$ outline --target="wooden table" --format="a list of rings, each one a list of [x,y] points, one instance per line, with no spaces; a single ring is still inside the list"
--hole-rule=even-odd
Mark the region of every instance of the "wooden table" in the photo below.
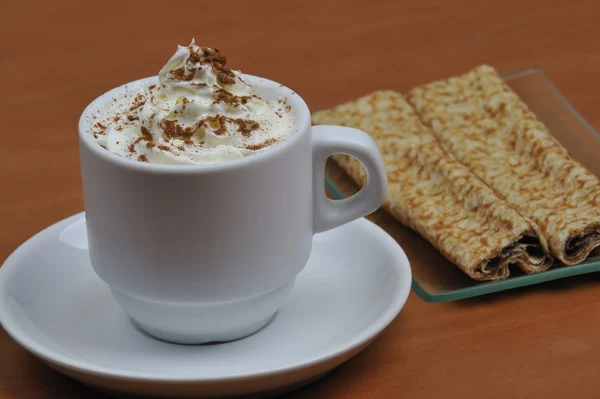
[[[2,127],[0,151],[1,202],[0,207],[0,261],[4,259],[23,241],[46,226],[83,209],[76,134],[77,119],[87,103],[110,88],[135,79],[155,74],[179,44],[187,44],[193,36],[201,44],[221,48],[235,68],[282,82],[300,93],[313,109],[325,108],[383,87],[403,91],[415,85],[464,71],[484,61],[505,72],[531,65],[540,66],[563,93],[596,128],[600,130],[600,23],[600,2],[592,0],[418,1],[368,1],[353,7],[342,1],[304,1],[291,4],[279,1],[166,3],[162,2],[94,2],[93,6],[80,2],[30,2],[10,0],[0,4],[0,59]],[[397,319],[368,349],[321,381],[292,394],[289,398],[506,398],[529,398],[598,397],[600,388],[600,275],[587,275],[560,282],[447,304],[426,304],[413,294]],[[0,328],[0,399],[103,397],[46,367],[18,346]]]

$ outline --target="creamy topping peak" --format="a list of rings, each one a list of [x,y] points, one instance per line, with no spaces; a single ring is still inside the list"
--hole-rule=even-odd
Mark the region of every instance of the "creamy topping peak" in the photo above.
[[[108,150],[119,155],[153,163],[174,164],[191,164],[210,163],[243,157],[272,145],[284,138],[293,130],[294,122],[291,109],[282,98],[277,101],[266,101],[256,94],[254,88],[243,80],[241,73],[228,67],[226,58],[216,49],[196,46],[193,40],[189,46],[179,46],[176,52],[158,74],[158,84],[146,87],[136,93],[128,92],[125,87],[123,98],[114,98],[117,104],[115,112],[105,112],[95,124],[94,135],[99,143]]]

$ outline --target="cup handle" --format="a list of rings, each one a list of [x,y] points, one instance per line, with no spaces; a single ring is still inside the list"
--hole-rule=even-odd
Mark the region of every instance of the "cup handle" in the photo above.
[[[360,130],[341,126],[318,125],[312,127],[312,142],[314,179],[313,183],[314,193],[314,232],[319,233],[339,226],[366,215],[376,210],[384,201],[387,191],[387,177],[383,161],[376,144],[368,134]],[[365,168],[367,177],[365,186],[357,193],[349,198],[338,200],[331,200],[324,193],[325,163],[329,156],[340,153],[349,155],[360,161]]]

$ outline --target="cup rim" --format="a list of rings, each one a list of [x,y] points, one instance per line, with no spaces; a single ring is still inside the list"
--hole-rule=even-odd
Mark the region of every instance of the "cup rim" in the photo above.
[[[106,92],[95,99],[85,108],[80,117],[78,125],[78,133],[79,141],[86,149],[105,161],[119,167],[133,171],[164,174],[201,174],[218,172],[241,168],[257,162],[266,162],[276,157],[282,152],[293,146],[310,127],[311,123],[310,112],[306,103],[296,92],[281,84],[268,79],[252,75],[242,74],[243,78],[252,85],[260,84],[280,94],[298,114],[297,118],[298,122],[292,131],[284,140],[269,148],[241,158],[212,163],[187,165],[177,165],[150,163],[142,162],[124,157],[113,153],[102,147],[93,139],[93,135],[86,131],[85,126],[92,112],[105,102],[110,100],[114,94],[123,89],[123,86],[139,86],[157,82],[157,76],[143,78],[122,85]]]

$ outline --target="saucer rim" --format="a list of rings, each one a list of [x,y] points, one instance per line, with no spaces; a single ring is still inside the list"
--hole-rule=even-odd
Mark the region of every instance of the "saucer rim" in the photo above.
[[[28,239],[9,255],[0,268],[0,324],[13,340],[29,352],[55,367],[63,368],[70,371],[98,377],[124,381],[166,383],[215,383],[241,379],[249,380],[286,374],[292,372],[298,372],[340,358],[357,349],[366,347],[372,341],[395,319],[405,305],[411,289],[412,275],[409,260],[400,245],[380,227],[365,218],[360,218],[348,223],[359,224],[361,229],[366,229],[379,236],[378,244],[394,255],[397,260],[394,264],[400,275],[398,285],[388,306],[372,324],[361,331],[348,343],[338,350],[295,364],[249,373],[215,377],[185,377],[179,378],[175,376],[165,377],[158,374],[132,372],[112,369],[63,355],[40,343],[29,335],[8,309],[8,283],[20,265],[21,257],[34,248],[36,242],[60,227],[77,221],[85,216],[85,212],[80,212],[59,221],[43,229]]]

